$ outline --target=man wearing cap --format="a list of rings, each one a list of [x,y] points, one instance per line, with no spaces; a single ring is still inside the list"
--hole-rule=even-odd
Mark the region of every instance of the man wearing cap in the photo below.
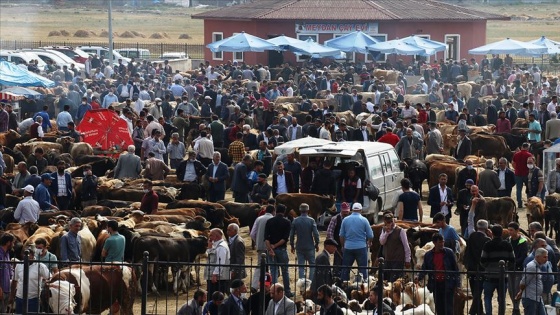
[[[470,139],[467,135],[467,130],[463,128],[461,128],[460,130],[459,128],[458,142],[457,146],[455,149],[454,155],[457,160],[461,160],[461,161],[467,156],[471,154],[471,149],[472,143]]]
[[[208,265],[205,271],[205,276],[207,280],[207,289],[209,295],[212,295],[215,291],[226,292],[230,277],[230,252],[228,244],[224,240],[224,234],[222,230],[214,227],[210,232],[208,240],[208,248],[207,252],[208,256]]]
[[[23,188],[23,194],[24,198],[19,202],[17,207],[14,213],[14,218],[22,225],[28,222],[34,223],[38,221],[40,210],[39,203],[33,199],[34,188],[30,185],[28,185]]]
[[[53,210],[59,211],[58,207],[52,204],[51,195],[49,189],[54,178],[52,177],[50,173],[46,173],[41,176],[41,182],[36,188],[34,194],[34,198],[39,204],[42,211]]]
[[[60,210],[68,210],[70,204],[72,200],[73,194],[72,181],[71,177],[69,173],[65,172],[65,162],[60,160],[57,164],[57,171],[51,174],[53,181],[49,188],[51,195],[57,197],[53,197]]]
[[[247,293],[247,289],[243,281],[239,279],[236,279],[231,282],[230,289],[230,295],[223,303],[221,309],[221,315],[245,315],[249,314],[250,308],[247,300],[242,296]]]
[[[318,252],[319,248],[319,234],[315,220],[308,216],[309,209],[309,205],[305,203],[302,203],[299,208],[300,212],[300,216],[295,218],[292,222],[289,239],[292,254],[297,252],[297,262],[299,266],[298,269],[298,279],[305,278],[310,278],[310,275],[314,274],[315,255],[314,251]],[[310,264],[310,269],[309,274],[306,274],[304,264]],[[294,237],[297,236],[297,243],[294,248]]]
[[[404,275],[402,271],[405,268],[410,268],[411,256],[411,252],[406,233],[404,229],[396,225],[394,215],[390,212],[386,212],[383,216],[384,220],[384,224],[379,241],[382,247],[382,251],[385,262],[385,267],[388,269],[402,270],[401,271],[395,271],[385,272],[384,279],[388,280],[392,282]]]
[[[207,170],[206,169],[201,162],[197,160],[194,151],[189,150],[187,159],[180,162],[176,169],[176,175],[178,180],[183,182],[192,183],[198,183],[201,176],[205,174]]]
[[[352,207],[353,213],[342,221],[340,232],[340,239],[343,249],[343,266],[352,266],[355,260],[358,265],[359,271],[362,275],[364,279],[368,277],[367,264],[367,251],[371,244],[373,237],[374,237],[372,229],[367,219],[361,215],[362,209],[362,205],[359,203],[354,203]],[[342,270],[341,280],[350,280],[350,269],[347,267]]]

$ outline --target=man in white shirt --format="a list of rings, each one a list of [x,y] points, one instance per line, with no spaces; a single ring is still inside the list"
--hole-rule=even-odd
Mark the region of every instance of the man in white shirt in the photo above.
[[[324,124],[324,126],[320,129],[319,136],[320,139],[331,140],[330,127],[331,129],[331,122],[327,120]]]
[[[556,108],[558,105],[558,97],[559,96],[555,95],[551,97],[551,102],[548,104],[547,109],[547,110],[549,113],[556,112]]]
[[[291,80],[287,82],[286,95],[288,97],[293,97],[294,92],[292,86],[292,82]]]
[[[425,80],[422,76],[422,78],[420,78],[419,82],[422,86],[422,90],[423,94],[428,94],[428,86],[425,82]]]
[[[124,120],[127,124],[128,130],[131,135],[132,135],[133,131],[133,124],[131,118],[132,120],[132,114],[128,108],[123,108],[122,113],[120,116],[120,118]]]
[[[372,102],[372,98],[368,98],[366,103],[366,107],[369,113],[373,113],[374,109],[374,104]]]
[[[145,129],[144,133],[145,137],[149,137],[154,129],[159,130],[159,133],[160,131],[162,139],[165,135],[165,131],[162,125],[157,122],[153,116],[149,115],[148,115],[146,119],[148,122],[148,124]]]
[[[42,281],[49,279],[51,275],[47,266],[42,263],[35,262],[35,253],[30,246],[27,250],[29,251],[29,256],[30,264],[28,268],[29,273],[28,278],[28,291],[27,295],[28,301],[28,313],[37,313],[39,310],[39,299]],[[15,297],[15,314],[23,314],[23,298],[24,264],[19,264],[15,267],[14,276],[11,286],[15,289],[10,292],[9,300],[14,301]]]
[[[142,101],[139,97],[137,93],[134,93],[132,99],[134,103],[133,106],[132,106],[137,115],[140,115],[140,113],[143,109],[144,107],[144,101]]]
[[[14,218],[22,225],[28,222],[36,223],[39,217],[40,209],[38,202],[33,199],[34,188],[31,184],[24,187],[24,197],[19,203],[14,213]]]
[[[200,139],[196,142],[194,146],[194,150],[199,158],[201,162],[206,168],[211,162],[213,157],[214,149],[214,143],[208,137],[206,131],[201,131],[200,135]]]

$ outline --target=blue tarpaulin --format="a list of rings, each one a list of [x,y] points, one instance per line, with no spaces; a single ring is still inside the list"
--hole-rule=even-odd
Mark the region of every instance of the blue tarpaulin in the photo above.
[[[0,84],[6,86],[13,86],[46,87],[54,87],[55,83],[52,81],[46,78],[15,65],[6,61],[0,61]]]

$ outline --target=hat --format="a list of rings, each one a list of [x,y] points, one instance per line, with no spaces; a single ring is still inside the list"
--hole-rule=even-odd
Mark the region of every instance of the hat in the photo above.
[[[243,281],[239,279],[236,279],[231,282],[231,286],[230,286],[232,289],[236,289],[241,287],[245,284],[244,283]]]
[[[267,175],[263,173],[261,173],[257,176],[260,178],[267,178]]]
[[[349,211],[350,209],[350,205],[346,202],[345,202],[341,204],[341,211]]]
[[[54,180],[54,179],[50,174],[46,173],[41,175],[41,180],[49,179],[50,180]]]
[[[361,211],[362,209],[362,205],[359,203],[354,203],[352,207],[352,210],[357,211]]]
[[[382,128],[386,128],[387,127],[387,123],[382,123],[381,126]]]
[[[212,100],[212,97],[208,96],[204,96],[206,97],[203,99],[208,100]]]
[[[24,187],[24,191],[28,192],[29,193],[34,193],[34,187],[32,185],[28,185]]]
[[[160,98],[155,98],[155,100],[156,102],[161,101],[163,100]]]
[[[420,81],[425,81],[425,79],[423,77],[418,80]]]
[[[469,185],[470,183],[470,185],[474,185],[474,181],[471,179],[467,179],[465,183],[465,185]]]
[[[338,243],[333,239],[326,239],[324,242],[324,246],[330,245],[337,246],[338,246]]]

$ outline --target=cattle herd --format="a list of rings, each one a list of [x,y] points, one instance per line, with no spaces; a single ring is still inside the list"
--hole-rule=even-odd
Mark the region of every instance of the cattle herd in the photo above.
[[[448,174],[448,186],[455,186],[467,159],[472,161],[476,170],[481,171],[487,160],[505,157],[509,162],[527,138],[530,125],[528,115],[511,121],[510,132],[498,133],[495,123],[475,124],[474,115],[483,116],[485,121],[491,122],[489,107],[505,110],[508,102],[521,111],[538,94],[541,104],[557,106],[554,91],[559,91],[556,76],[536,82],[521,68],[496,70],[493,82],[508,82],[511,70],[511,91],[488,93],[484,82],[442,77],[439,67],[418,67],[419,76],[429,81],[439,97],[434,100],[428,92],[417,94],[411,78],[396,70],[369,69],[365,65],[360,73],[348,65],[311,69],[286,67],[261,71],[262,67],[254,67],[253,75],[247,77],[245,73],[253,68],[244,65],[238,68],[229,63],[217,68],[204,65],[194,71],[159,74],[162,84],[150,77],[131,76],[130,80],[139,82],[152,98],[143,102],[147,112],[151,114],[157,94],[172,96],[170,106],[174,107],[182,101],[171,89],[172,81],[180,77],[179,86],[191,78],[197,91],[198,103],[202,108],[206,96],[212,97],[211,106],[229,130],[243,117],[252,122],[250,132],[261,137],[268,128],[285,130],[291,120],[283,128],[264,117],[261,96],[277,117],[293,117],[303,128],[305,137],[309,135],[310,115],[321,120],[318,129],[329,119],[333,122],[327,139],[334,141],[354,141],[361,122],[366,120],[371,142],[377,140],[379,132],[385,133],[386,111],[392,107],[397,114],[389,115],[402,123],[391,129],[400,137],[405,137],[405,129],[417,124],[428,133],[428,121],[419,119],[427,103],[431,103],[442,138],[442,150],[434,154],[422,152],[412,159],[403,159],[405,176],[411,180],[413,188],[423,196],[422,187],[427,180],[428,188],[437,185],[440,173]],[[40,139],[31,138],[29,134],[6,128],[0,135],[4,163],[1,194],[5,194],[0,217],[4,233],[12,233],[17,240],[12,257],[21,258],[22,252],[38,238],[47,239],[51,252],[60,257],[60,239],[66,233],[69,219],[79,216],[84,224],[80,233],[82,262],[101,262],[103,245],[108,237],[107,220],[116,220],[119,224],[118,232],[126,239],[124,261],[131,263],[141,263],[146,252],[151,263],[148,272],[148,288],[157,295],[162,282],[172,282],[173,293],[186,292],[193,283],[201,284],[200,275],[190,269],[206,254],[209,230],[215,228],[226,229],[231,222],[250,229],[264,208],[260,203],[239,203],[227,200],[207,202],[207,183],[186,183],[176,177],[174,169],[161,180],[153,180],[153,188],[159,198],[157,214],[140,212],[144,179],[113,179],[117,157],[96,154],[97,150],[86,142],[78,142],[57,132],[57,120],[51,119],[52,128]],[[69,295],[68,283],[82,292],[78,304],[60,305],[58,309],[79,309],[79,313],[98,313],[113,307],[114,301],[96,292],[125,291],[119,302],[124,313],[131,313],[135,297],[139,296],[140,270],[133,268],[90,265],[61,270],[49,280],[50,294],[56,296]],[[44,172],[55,172],[59,161],[63,161],[72,179],[73,199],[68,210],[41,212],[37,221],[20,225],[14,217],[14,210],[22,198],[10,192],[18,163],[28,161],[37,148],[43,148],[48,164]],[[409,305],[405,314],[431,314],[434,310],[433,297],[427,289],[402,278],[392,283],[384,283],[385,292],[395,305]],[[338,200],[333,196],[322,196],[306,193],[279,194],[275,201],[286,205],[291,217],[299,216],[299,204],[308,203],[311,215],[326,227]],[[534,197],[527,199],[526,212],[528,222],[539,221],[551,236],[560,227],[560,193],[550,193],[544,200]],[[416,269],[421,267],[424,254],[432,248],[431,237],[438,230],[428,223],[398,221],[397,225],[404,228],[413,253]],[[519,205],[510,197],[486,197],[486,203],[476,217],[507,227],[509,222],[519,220]],[[367,289],[377,280],[372,277],[356,282],[339,284],[341,291],[339,302],[353,312],[362,312],[361,304],[367,299]],[[460,159],[456,158],[459,125],[446,116],[447,104],[457,103],[453,96],[459,97],[459,112],[468,113],[468,135],[472,143],[471,152]],[[81,207],[82,176],[86,164],[91,165],[93,175],[98,176],[97,205]],[[79,84],[101,96],[111,86],[118,86],[123,79],[118,71],[111,79],[100,80],[93,77],[82,80]],[[210,117],[191,117],[184,141],[187,149],[201,132],[200,124],[210,124]],[[531,141],[530,152],[542,162],[543,150],[552,144],[543,128],[543,141]],[[66,95],[73,82],[62,82],[56,89],[37,89],[53,100]],[[371,249],[373,263],[377,257],[382,224],[373,224],[374,239]],[[226,148],[215,147],[215,151],[222,152],[222,160],[233,174],[232,162]],[[463,314],[465,301],[470,297],[459,291],[455,313]],[[405,103],[419,107],[412,117],[401,116]],[[21,114],[29,111],[32,101],[22,101]],[[126,104],[112,103],[111,110],[118,113]],[[466,242],[461,238],[459,260],[461,264]],[[247,146],[246,151],[258,160],[259,152]],[[256,81],[262,86],[258,93],[249,89]],[[133,113],[133,122],[145,119],[144,115]],[[204,76],[215,71],[221,72],[217,79]],[[295,136],[284,133],[279,135],[286,142]],[[171,278],[159,271],[172,267]],[[52,112],[57,103],[44,101]],[[236,113],[235,106],[242,106],[245,114]],[[222,105],[216,102],[216,90],[222,99]],[[310,312],[304,300],[302,312]],[[187,264],[182,268],[166,262]],[[268,146],[275,160],[274,147]],[[280,90],[278,96],[267,92]],[[231,175],[225,186],[231,187]],[[273,145],[271,139],[266,139],[267,145]],[[299,292],[305,298],[305,287]],[[519,94],[517,86],[525,87]],[[373,112],[367,103],[375,105]],[[240,76],[230,75],[237,70]],[[221,115],[230,109],[232,114]]]

